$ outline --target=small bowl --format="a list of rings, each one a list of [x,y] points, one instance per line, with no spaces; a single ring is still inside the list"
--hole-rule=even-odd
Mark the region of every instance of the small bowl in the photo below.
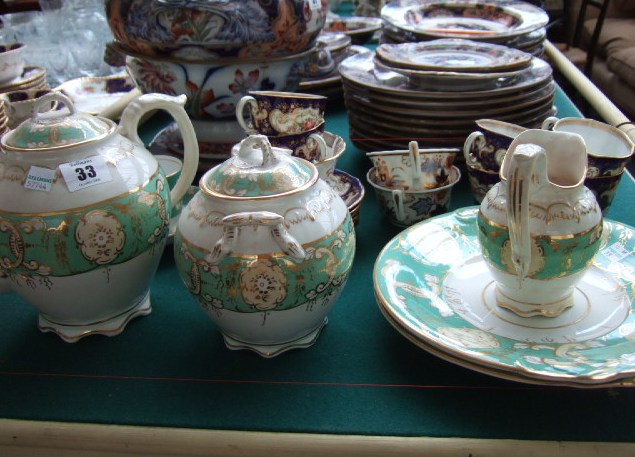
[[[413,150],[400,150],[378,151],[366,153],[378,172],[378,184],[385,187],[400,188],[411,190],[417,177],[425,188],[430,189],[445,186],[449,179],[455,158],[460,153],[460,149],[450,148],[418,148],[420,165],[418,173]]]
[[[379,184],[378,170],[374,167],[370,169],[366,177],[370,185],[374,188],[378,203],[391,224],[400,227],[407,227],[434,216],[446,213],[449,209],[452,189],[456,183],[460,182],[461,173],[458,167],[453,166],[448,184],[438,188],[416,191],[386,187]]]
[[[8,44],[0,44],[0,85],[3,85],[22,75],[24,68],[23,51],[27,45],[20,43],[10,43]]]

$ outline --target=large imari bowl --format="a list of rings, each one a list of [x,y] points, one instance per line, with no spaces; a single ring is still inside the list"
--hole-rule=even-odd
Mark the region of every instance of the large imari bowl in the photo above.
[[[242,97],[250,91],[294,91],[300,83],[302,70],[318,51],[314,48],[288,57],[269,58],[191,61],[150,58],[137,54],[120,47],[123,53],[128,54],[126,61],[126,69],[142,93],[160,93],[170,95],[186,94],[188,99],[185,108],[191,119],[197,120],[235,118],[236,106]]]
[[[348,279],[355,252],[355,231],[347,206],[337,192],[318,176],[318,171],[310,162],[290,156],[286,150],[271,147],[266,136],[254,135],[244,139],[231,158],[209,171],[201,178],[199,191],[181,212],[174,239],[174,257],[180,276],[196,301],[217,325],[229,349],[250,349],[265,357],[271,357],[293,348],[304,348],[314,343],[327,320],[327,315],[339,297]]]
[[[328,8],[325,0],[244,0],[238,1],[216,0],[106,0],[106,11],[110,27],[117,41],[144,55],[177,58],[196,55],[200,58],[214,59],[232,57],[245,58],[292,55],[311,48],[314,44],[325,23]]]

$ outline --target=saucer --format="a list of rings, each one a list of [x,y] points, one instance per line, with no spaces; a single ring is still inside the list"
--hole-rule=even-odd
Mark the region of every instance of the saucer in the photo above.
[[[129,76],[125,75],[113,75],[101,77],[84,77],[74,79],[64,82],[55,89],[61,91],[70,98],[77,110],[95,115],[97,115],[117,101],[122,96],[134,89],[135,85]]]
[[[23,72],[20,76],[13,79],[0,86],[0,92],[5,93],[20,90],[24,90],[32,88],[43,88],[47,86],[46,77],[46,69],[38,66],[25,66]]]
[[[340,196],[344,201],[348,208],[355,225],[359,222],[359,213],[362,201],[365,195],[365,189],[360,180],[344,171],[336,169],[327,177],[326,181]]]
[[[574,292],[574,306],[556,318],[534,317],[522,318],[497,306],[493,296],[495,284],[482,258],[476,225],[477,207],[469,207],[422,222],[403,231],[386,245],[378,257],[374,271],[375,293],[380,309],[397,330],[420,347],[460,365],[496,376],[532,383],[544,383],[587,387],[626,384],[623,380],[635,378],[635,314],[632,309],[635,256],[635,229],[613,221],[605,220],[602,246],[592,265]]]
[[[459,39],[440,39],[424,42],[414,42],[395,45],[385,44],[380,45],[376,50],[377,57],[389,66],[409,69],[484,73],[493,72],[499,72],[526,67],[530,64],[532,56],[520,50],[490,43]]]

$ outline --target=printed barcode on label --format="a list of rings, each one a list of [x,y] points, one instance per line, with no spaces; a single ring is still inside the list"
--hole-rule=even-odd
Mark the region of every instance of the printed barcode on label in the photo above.
[[[28,172],[24,185],[25,188],[39,191],[50,192],[55,176],[55,170],[36,166],[31,166]]]
[[[629,251],[620,243],[615,243],[601,251],[602,255],[611,261],[617,262],[630,255],[630,251]]]

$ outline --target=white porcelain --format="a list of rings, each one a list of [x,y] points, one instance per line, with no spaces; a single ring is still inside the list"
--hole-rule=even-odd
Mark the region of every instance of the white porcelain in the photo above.
[[[599,248],[602,225],[602,213],[594,195],[584,184],[587,167],[585,141],[577,134],[528,129],[513,140],[503,161],[500,173],[501,181],[488,192],[481,204],[478,220],[480,240],[484,258],[496,282],[496,303],[522,316],[542,315],[548,317],[558,316],[574,304],[573,291],[587,270]]]
[[[23,73],[25,63],[23,57],[23,52],[26,46],[21,43],[0,44],[0,85],[11,83]]]
[[[151,310],[149,287],[160,260],[167,237],[171,208],[186,192],[195,174],[198,162],[198,151],[193,128],[183,108],[186,96],[143,95],[133,100],[124,111],[119,125],[107,119],[76,112],[71,99],[55,92],[40,98],[34,109],[53,102],[63,103],[69,108],[68,113],[53,112],[36,115],[2,137],[2,151],[0,158],[0,281],[4,290],[9,288],[38,310],[40,330],[54,332],[66,341],[73,342],[89,334],[115,335],[122,331],[129,320],[138,315],[148,314]],[[176,119],[185,140],[184,168],[180,178],[171,190],[157,161],[144,147],[137,134],[138,122],[147,111],[165,109]]]
[[[328,184],[319,178],[316,168],[310,162],[290,156],[287,151],[271,147],[265,135],[252,135],[242,141],[237,151],[228,160],[208,171],[200,180],[200,190],[181,212],[174,239],[174,257],[181,277],[193,297],[220,329],[227,346],[232,349],[250,349],[265,357],[273,357],[289,349],[309,347],[316,340],[327,319],[327,315],[342,291],[349,274],[355,250],[355,235],[352,221],[345,202]]]
[[[6,113],[9,119],[8,128],[14,128],[23,121],[31,117],[33,109],[39,98],[51,92],[51,89],[26,89],[24,90],[16,91],[0,94],[0,99],[4,101]],[[53,102],[49,104],[41,107],[41,112],[49,111],[56,108],[57,103]]]
[[[186,109],[191,118],[201,120],[235,118],[235,111],[240,99],[250,91],[264,89],[279,91],[292,91],[296,89],[301,79],[299,72],[300,68],[305,65],[317,50],[313,48],[303,52],[284,57],[272,58],[236,59],[222,62],[211,59],[197,60],[183,60],[152,58],[138,54],[129,54],[126,58],[126,69],[142,93],[188,94]]]
[[[421,190],[386,187],[381,184],[377,168],[373,167],[367,174],[367,181],[373,187],[379,205],[390,222],[394,225],[400,227],[406,227],[427,219],[447,212],[450,206],[452,189],[460,181],[461,173],[457,166],[453,166],[446,184],[442,186],[428,189],[423,187]]]
[[[543,128],[549,129],[559,132],[569,132],[579,134],[584,140],[587,148],[588,158],[588,167],[587,178],[592,178],[621,175],[634,153],[635,145],[626,133],[608,124],[593,119],[579,118],[560,118],[550,117],[543,122]]]
[[[466,139],[463,148],[464,157],[468,165],[485,171],[498,172],[507,150],[513,139],[525,130],[522,126],[494,119],[480,119],[475,122],[479,130],[473,131]]]
[[[519,382],[585,388],[633,385],[635,374],[635,318],[632,285],[635,280],[635,256],[629,255],[635,247],[635,229],[615,221],[604,220],[600,250],[590,267],[574,290],[574,306],[553,319],[542,316],[522,317],[498,306],[496,302],[495,281],[483,258],[478,233],[478,207],[469,207],[425,221],[402,231],[385,246],[375,261],[373,277],[375,294],[380,310],[397,331],[419,347],[453,363],[494,376]]]
[[[377,170],[378,184],[385,187],[414,191],[434,189],[445,186],[449,182],[454,161],[460,150],[452,148],[425,148],[419,149],[417,142],[410,141],[408,150],[374,151],[366,154]]]

